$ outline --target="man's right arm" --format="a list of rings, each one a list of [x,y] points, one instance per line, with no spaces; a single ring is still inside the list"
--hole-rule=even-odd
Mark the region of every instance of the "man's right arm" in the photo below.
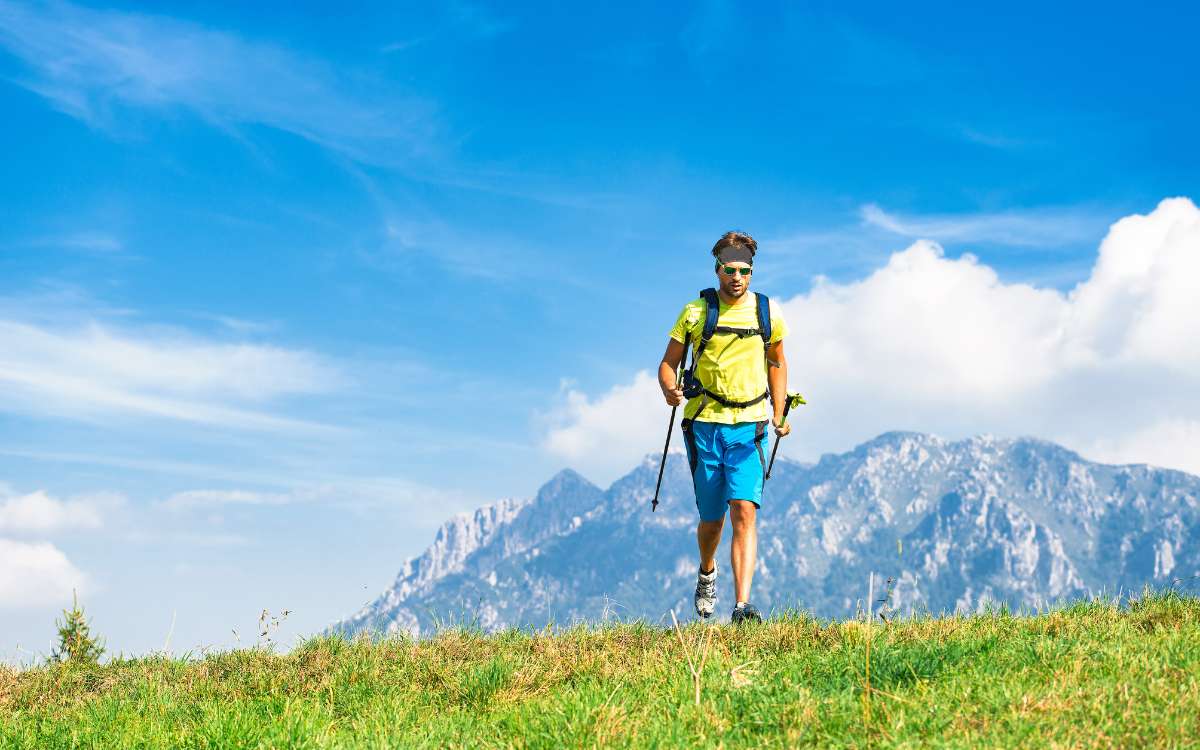
[[[673,338],[669,338],[667,347],[659,367],[658,380],[667,404],[671,406],[677,406],[685,400],[681,389],[677,381],[676,373],[684,354],[684,344],[677,341]]]

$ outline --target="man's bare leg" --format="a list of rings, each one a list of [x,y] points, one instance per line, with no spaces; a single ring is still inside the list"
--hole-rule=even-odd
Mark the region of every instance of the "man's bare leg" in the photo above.
[[[756,564],[757,549],[756,506],[748,500],[730,500],[729,505],[729,515],[732,523],[733,533],[731,548],[731,564],[733,573],[736,602],[749,602],[751,586]],[[715,545],[713,551],[715,555]]]
[[[715,567],[715,555],[720,543],[724,520],[724,515],[717,521],[700,521],[697,528],[697,538],[700,555],[700,569],[705,572],[711,572]]]

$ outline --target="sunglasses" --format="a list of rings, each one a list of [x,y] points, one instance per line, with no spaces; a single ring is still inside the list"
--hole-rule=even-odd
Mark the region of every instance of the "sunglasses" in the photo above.
[[[753,273],[753,269],[749,267],[745,268],[734,267],[725,265],[721,267],[725,275],[732,276],[739,272],[743,276],[749,276]]]

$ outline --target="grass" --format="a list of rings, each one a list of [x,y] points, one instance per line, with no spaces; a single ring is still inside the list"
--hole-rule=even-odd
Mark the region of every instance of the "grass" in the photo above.
[[[137,658],[93,666],[59,664],[18,671],[0,667],[0,748],[110,748],[731,747],[1200,747],[1200,600],[1169,592],[1150,595],[1123,606],[1101,601],[1077,604],[1036,615],[991,614],[908,620],[868,628],[862,621],[830,623],[788,614],[751,627],[687,625],[677,631],[637,623],[539,633],[510,631],[494,635],[455,629],[428,640],[312,638],[284,656],[265,649],[236,650],[195,659]],[[865,676],[870,645],[870,689]]]

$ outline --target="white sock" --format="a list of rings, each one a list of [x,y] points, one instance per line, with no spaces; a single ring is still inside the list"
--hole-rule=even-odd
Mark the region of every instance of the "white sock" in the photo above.
[[[749,603],[744,601],[740,601],[736,603],[735,608],[737,609],[741,609],[745,607],[745,606]]]

